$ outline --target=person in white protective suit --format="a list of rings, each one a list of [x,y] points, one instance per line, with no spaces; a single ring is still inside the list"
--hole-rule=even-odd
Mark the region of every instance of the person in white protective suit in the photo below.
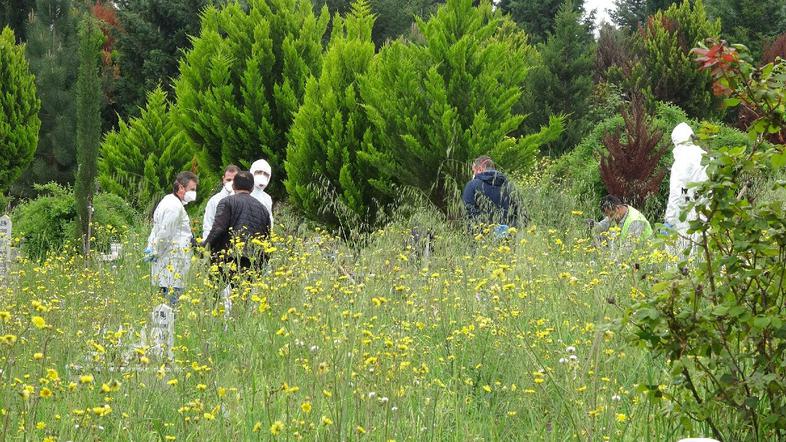
[[[271,229],[273,224],[273,215],[272,208],[273,204],[272,197],[264,191],[269,184],[272,174],[272,170],[267,160],[261,159],[254,162],[251,166],[249,170],[254,177],[254,189],[251,193],[252,196],[264,205],[270,215],[270,223]]]
[[[225,168],[223,177],[222,178],[222,188],[208,200],[203,217],[203,229],[202,238],[205,239],[208,237],[213,225],[215,218],[217,206],[222,199],[233,194],[233,180],[235,176],[241,169],[235,165],[230,165]]]
[[[672,133],[672,140],[674,144],[673,154],[674,160],[670,173],[669,194],[664,220],[664,226],[676,230],[680,238],[678,244],[679,252],[697,243],[698,237],[695,233],[694,237],[688,236],[689,222],[698,218],[696,211],[692,210],[686,214],[684,221],[680,219],[688,204],[696,198],[695,184],[704,182],[708,179],[705,166],[701,165],[702,159],[706,152],[693,142],[694,133],[688,124],[683,122],[676,126]]]
[[[189,217],[185,210],[185,205],[196,200],[196,191],[198,183],[198,178],[193,172],[180,172],[177,176],[173,185],[173,191],[164,197],[155,209],[153,216],[153,225],[145,251],[145,260],[152,262],[151,275],[151,283],[155,286],[159,287],[163,296],[168,299],[172,306],[176,303],[185,286],[184,281],[190,266],[192,253],[191,248],[193,241]]]

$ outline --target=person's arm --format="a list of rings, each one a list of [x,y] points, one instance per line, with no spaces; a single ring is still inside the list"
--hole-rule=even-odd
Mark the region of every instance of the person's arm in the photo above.
[[[261,227],[262,225],[261,232],[263,238],[270,238],[270,235],[272,227],[272,215],[268,211],[267,207],[263,206],[263,217]]]
[[[159,256],[173,247],[173,241],[177,232],[179,212],[167,202],[159,206],[160,211],[154,215],[154,226],[149,239],[149,245],[154,255]]]
[[[636,240],[640,239],[642,235],[646,228],[646,223],[643,221],[633,221],[628,229],[628,237],[632,240]]]
[[[230,220],[230,210],[226,198],[218,203],[214,220],[212,227],[208,236],[204,241],[204,244],[211,249],[215,249],[224,236],[228,233]]]
[[[592,229],[594,234],[600,234],[609,230],[611,226],[612,222],[610,218],[606,217],[605,217],[599,222],[595,222]]]
[[[478,207],[476,203],[476,197],[477,185],[474,179],[466,185],[462,194],[462,198],[467,212],[467,217],[471,219],[475,218],[478,215],[479,211]]]
[[[215,197],[211,197],[206,205],[204,214],[203,219],[203,231],[202,238],[205,239],[207,238],[210,232],[214,222],[218,203],[217,199]]]
[[[669,195],[664,220],[668,225],[675,226],[679,221],[680,212],[685,200],[686,190],[686,179],[690,171],[690,165],[683,161],[679,161],[675,160],[670,173],[669,190]]]

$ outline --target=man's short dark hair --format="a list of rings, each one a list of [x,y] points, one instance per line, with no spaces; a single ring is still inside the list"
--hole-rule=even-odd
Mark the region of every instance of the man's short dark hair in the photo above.
[[[484,170],[490,169],[494,169],[495,165],[493,161],[488,155],[483,155],[478,157],[473,161],[472,166],[474,168],[481,168]]]
[[[254,177],[250,172],[246,171],[239,171],[235,176],[233,182],[233,189],[236,191],[241,190],[251,192],[254,186]]]
[[[600,205],[601,211],[605,212],[605,211],[614,209],[618,207],[623,205],[622,200],[618,197],[614,195],[605,195],[601,200]]]
[[[182,172],[178,173],[173,184],[173,193],[177,193],[182,185],[183,189],[188,186],[188,184],[192,181],[198,184],[199,181],[197,176],[193,172],[187,171]]]
[[[228,173],[232,173],[236,174],[241,171],[240,167],[236,166],[238,165],[231,164],[227,166],[224,171],[224,175],[226,175]]]

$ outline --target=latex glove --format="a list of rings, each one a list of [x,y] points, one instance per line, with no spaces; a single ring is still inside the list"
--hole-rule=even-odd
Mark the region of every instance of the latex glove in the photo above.
[[[497,226],[494,230],[494,235],[495,239],[499,239],[507,237],[508,235],[509,226],[504,224]]]
[[[592,229],[595,227],[596,223],[597,222],[593,219],[589,219],[589,218],[585,220],[585,222],[588,228]]]
[[[148,247],[144,249],[144,253],[145,255],[143,259],[144,262],[153,262],[157,261],[157,256],[153,254],[153,252],[152,248]]]

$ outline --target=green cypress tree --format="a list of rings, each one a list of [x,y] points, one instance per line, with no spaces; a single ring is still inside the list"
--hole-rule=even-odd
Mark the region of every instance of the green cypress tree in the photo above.
[[[353,3],[351,12],[344,21],[337,14],[334,19],[332,34],[319,77],[313,77],[308,81],[303,104],[297,113],[292,126],[286,164],[287,179],[285,184],[291,202],[310,218],[334,226],[345,224],[371,223],[372,191],[367,184],[367,177],[357,159],[357,152],[361,149],[368,126],[358,88],[358,78],[366,72],[374,55],[375,48],[371,38],[374,18],[367,0],[358,0]],[[349,210],[348,214],[335,210],[324,210],[337,202]],[[329,184],[332,196],[320,184]]]
[[[174,175],[179,171],[189,169],[194,155],[189,148],[180,129],[174,123],[170,106],[165,93],[161,87],[157,88],[148,94],[146,107],[142,109],[139,117],[132,118],[127,122],[120,120],[118,129],[107,133],[100,147],[100,155],[98,160],[99,182],[103,189],[118,195],[140,210],[150,209],[167,190]]]
[[[90,219],[97,172],[97,160],[101,134],[101,110],[102,98],[100,70],[101,56],[101,47],[105,39],[97,24],[91,16],[84,16],[80,23],[79,34],[79,66],[76,85],[76,129],[77,169],[74,190],[80,233],[86,255],[90,250]]]
[[[38,134],[41,123],[38,114],[41,104],[36,95],[35,80],[29,69],[23,46],[16,45],[13,31],[6,26],[0,33],[0,194],[5,193],[31,161],[38,141]]]
[[[148,92],[161,85],[168,96],[173,96],[173,79],[177,76],[179,59],[182,52],[191,48],[190,37],[200,34],[200,13],[209,5],[223,4],[224,0],[154,0],[150,1],[128,0],[116,0],[118,18],[122,24],[122,30],[116,33],[115,49],[120,75],[115,84],[115,96],[121,118],[126,118],[138,115],[140,109],[145,103]]]
[[[725,40],[737,44],[744,44],[749,48],[755,60],[759,59],[766,44],[774,39],[786,30],[786,3],[782,0],[713,0],[707,2],[707,10],[710,15],[721,20],[722,26],[722,35]]]
[[[709,72],[698,70],[690,50],[708,37],[717,37],[720,33],[720,21],[708,19],[702,0],[695,0],[692,5],[690,0],[684,0],[680,5],[673,5],[666,10],[658,12],[650,18],[640,34],[639,47],[641,62],[633,75],[634,81],[648,89],[657,100],[674,103],[684,109],[688,115],[694,118],[706,118],[718,114],[717,102],[711,91],[712,80]]]
[[[32,9],[32,2],[28,0],[0,0],[0,29],[6,26],[10,27],[14,33],[18,42],[25,41],[25,26],[28,15]]]
[[[473,157],[489,153],[504,169],[528,168],[542,143],[554,140],[562,129],[556,120],[540,133],[520,138],[509,136],[521,127],[525,116],[512,110],[519,100],[527,71],[536,51],[526,43],[526,37],[514,23],[496,14],[488,1],[474,8],[471,0],[449,0],[428,22],[418,21],[426,44],[414,44],[397,41],[383,48],[361,83],[361,94],[374,132],[358,156],[374,170],[369,182],[390,201],[406,186],[423,193],[437,206],[453,214],[451,203],[460,199],[458,195],[469,174],[468,164]]]
[[[33,193],[33,183],[45,183],[51,181],[62,183],[73,183],[76,164],[75,139],[75,103],[74,86],[76,81],[78,58],[74,56],[78,51],[76,12],[70,0],[37,0],[34,13],[28,27],[26,51],[31,70],[35,76],[37,93],[41,101],[40,119],[41,126],[37,150],[33,161],[23,179],[13,187],[12,192],[18,195],[29,196]]]
[[[565,131],[562,137],[550,147],[551,153],[563,153],[577,144],[585,134],[588,127],[589,102],[592,92],[593,59],[595,47],[592,29],[584,23],[570,0],[563,3],[555,18],[554,31],[550,33],[546,42],[539,47],[543,64],[531,72],[526,95],[527,109],[530,116],[527,122],[528,127],[535,128],[548,123],[549,116],[555,114],[567,114]]]
[[[387,41],[393,40],[403,35],[408,35],[412,29],[416,17],[425,18],[434,12],[439,4],[443,4],[446,0],[369,0],[371,10],[375,17],[374,27],[372,33],[372,38],[378,48],[382,47]],[[350,11],[351,0],[313,0],[315,7],[327,6],[331,14],[338,13],[344,15]]]
[[[665,10],[673,4],[679,3],[679,0],[615,0],[614,4],[615,8],[610,13],[613,22],[629,32],[634,32],[646,23],[648,17],[660,10]]]
[[[523,28],[533,42],[544,42],[550,34],[554,32],[556,16],[565,0],[500,0],[497,7],[504,12],[510,14],[511,18]],[[583,0],[578,0],[573,2],[572,6],[574,10],[580,16],[584,13]]]
[[[176,81],[176,120],[194,149],[200,154],[200,175],[217,174],[222,165],[232,163],[247,166],[257,158],[265,157],[273,167],[275,176],[283,177],[283,162],[289,129],[295,113],[301,104],[307,79],[319,70],[323,50],[322,41],[329,19],[327,9],[323,8],[321,15],[315,16],[310,0],[249,0],[247,10],[232,2],[221,9],[209,7],[203,15],[201,33],[193,42],[193,47],[180,62],[180,76]]]

